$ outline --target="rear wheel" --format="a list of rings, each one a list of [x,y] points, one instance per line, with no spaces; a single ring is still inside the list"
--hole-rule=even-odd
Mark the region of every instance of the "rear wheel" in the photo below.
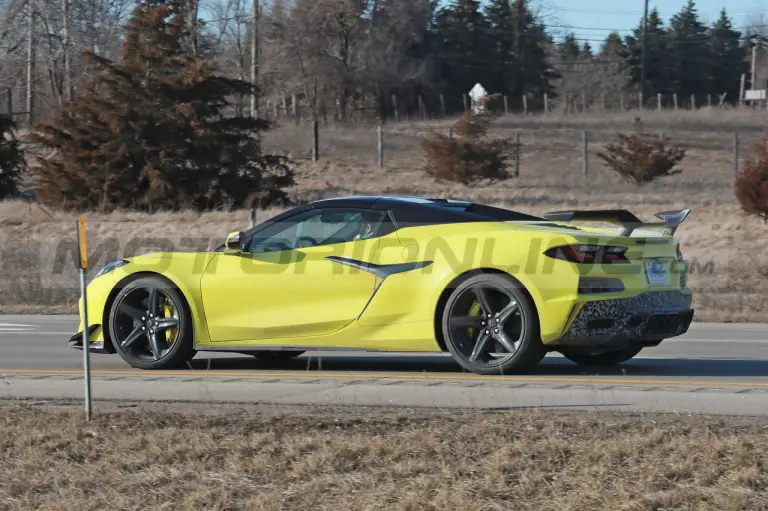
[[[560,350],[561,354],[569,360],[579,365],[597,367],[607,367],[617,365],[626,362],[633,358],[642,351],[643,346],[629,346],[615,350],[596,352],[591,352],[574,349]]]
[[[482,274],[473,276],[460,283],[449,296],[442,314],[441,328],[448,350],[462,367],[474,373],[487,375],[526,372],[532,369],[542,360],[546,353],[540,338],[538,318],[533,304],[518,282],[506,275],[494,274]]]
[[[193,358],[195,354],[192,336],[192,317],[186,302],[181,294],[164,279],[157,277],[142,277],[127,284],[117,295],[110,309],[108,326],[111,339],[118,354],[133,367],[144,369],[163,369],[181,366]]]

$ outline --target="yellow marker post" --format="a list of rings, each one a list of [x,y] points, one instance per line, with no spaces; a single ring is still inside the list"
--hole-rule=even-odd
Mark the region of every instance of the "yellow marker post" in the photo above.
[[[80,277],[82,304],[83,340],[83,352],[84,370],[86,413],[87,420],[91,420],[92,410],[91,387],[90,361],[89,356],[89,344],[86,287],[86,272],[88,265],[85,220],[84,216],[80,216],[77,221],[78,253],[78,262]]]

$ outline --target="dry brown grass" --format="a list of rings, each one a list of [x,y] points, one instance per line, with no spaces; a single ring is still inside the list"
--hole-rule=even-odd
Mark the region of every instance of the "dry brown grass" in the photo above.
[[[528,509],[564,511],[572,509],[651,510],[660,509],[755,510],[768,508],[768,438],[765,424],[746,420],[575,413],[404,410],[242,407],[195,407],[142,405],[133,410],[98,404],[94,421],[85,424],[81,406],[39,406],[0,403],[0,509],[88,510],[93,509],[229,509],[323,509],[346,510],[377,509]]]
[[[522,151],[520,176],[496,183],[482,183],[472,187],[425,178],[420,141],[432,130],[448,130],[449,120],[385,125],[385,166],[376,166],[376,140],[374,127],[320,129],[320,162],[310,162],[310,128],[286,125],[263,138],[267,149],[290,154],[300,162],[296,186],[290,193],[298,202],[332,196],[366,194],[420,195],[462,198],[520,209],[536,214],[564,208],[629,208],[647,220],[660,210],[689,207],[694,211],[678,232],[686,257],[695,261],[690,282],[696,293],[697,320],[768,322],[768,228],[759,219],[747,217],[740,210],[733,191],[732,131],[740,131],[742,151],[746,151],[760,138],[766,119],[766,111],[705,110],[662,114],[647,111],[642,117],[647,130],[661,132],[680,142],[688,154],[681,165],[682,173],[642,187],[626,184],[600,163],[595,153],[620,130],[630,131],[635,112],[579,117],[512,116],[494,121],[490,137],[512,137],[518,129],[521,133]],[[56,258],[56,249],[65,240],[74,241],[74,215],[54,213],[52,219],[35,206],[0,203],[0,312],[74,312],[79,289],[72,259]],[[163,247],[145,238],[165,238],[173,249],[206,248],[222,241],[228,232],[249,226],[247,211],[229,213],[165,213],[152,216],[120,212],[107,215],[88,214],[90,246],[112,239],[117,247],[104,259],[91,262],[96,267],[110,257],[127,256]],[[590,168],[586,179],[581,172],[581,128],[590,129]],[[261,220],[277,211],[260,212]]]

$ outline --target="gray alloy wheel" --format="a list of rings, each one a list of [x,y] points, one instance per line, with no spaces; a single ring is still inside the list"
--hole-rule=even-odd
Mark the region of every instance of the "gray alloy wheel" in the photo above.
[[[630,345],[620,349],[606,351],[594,352],[572,348],[559,350],[561,354],[569,360],[579,365],[597,367],[607,367],[621,364],[633,358],[642,351],[643,347]]]
[[[479,274],[464,280],[453,290],[443,310],[441,323],[442,331],[448,350],[462,367],[471,372],[485,375],[521,373],[531,370],[544,358],[546,351],[541,341],[538,318],[533,304],[518,282],[508,276],[499,274]]]
[[[108,326],[110,337],[118,354],[133,367],[143,369],[160,369],[173,368],[183,365],[195,356],[192,339],[192,317],[186,302],[181,294],[164,279],[157,277],[142,277],[127,284],[117,295],[110,309]]]

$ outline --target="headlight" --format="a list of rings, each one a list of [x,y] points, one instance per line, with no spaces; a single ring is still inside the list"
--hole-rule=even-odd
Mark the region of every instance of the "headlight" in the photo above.
[[[110,272],[116,269],[129,263],[129,261],[123,260],[118,260],[109,263],[102,268],[94,277],[95,278]]]

